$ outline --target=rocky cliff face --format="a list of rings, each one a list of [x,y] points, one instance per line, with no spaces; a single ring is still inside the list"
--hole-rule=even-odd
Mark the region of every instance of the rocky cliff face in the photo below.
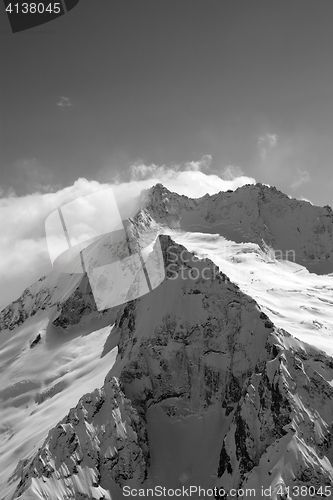
[[[127,304],[115,327],[120,329],[119,359],[114,368],[116,371],[118,364],[122,366],[120,379],[124,385],[125,391],[144,414],[149,406],[163,401],[163,408],[169,413],[193,414],[217,402],[230,405],[224,395],[229,394],[231,407],[236,389],[242,386],[247,373],[252,373],[267,339],[267,332],[273,325],[250,297],[246,296],[209,260],[200,261],[183,247],[175,244],[168,236],[161,237],[168,279],[153,294],[141,299],[138,306],[135,302]]]
[[[157,484],[170,487],[198,485],[225,490],[225,495],[216,494],[215,498],[227,498],[231,488],[254,488],[257,498],[264,498],[261,488],[270,488],[271,494],[268,498],[288,498],[288,487],[315,486],[316,490],[333,485],[333,386],[333,361],[321,351],[297,340],[283,330],[278,330],[250,296],[244,294],[208,259],[200,260],[166,236],[160,236],[166,271],[166,280],[149,294],[126,304],[121,308],[110,336],[119,336],[117,360],[107,377],[103,388],[85,396],[74,410],[52,431],[41,449],[23,468],[15,499],[23,492],[35,492],[37,498],[105,498],[122,499],[121,491],[114,488],[130,484],[147,488]]]

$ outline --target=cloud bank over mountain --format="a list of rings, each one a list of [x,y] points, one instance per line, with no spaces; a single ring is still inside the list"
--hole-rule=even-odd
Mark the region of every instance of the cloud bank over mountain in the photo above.
[[[140,161],[131,166],[130,173],[130,179],[126,182],[121,182],[115,178],[113,182],[107,183],[80,178],[71,186],[61,188],[51,193],[45,193],[37,192],[23,197],[11,196],[0,198],[0,219],[2,223],[2,230],[0,236],[0,280],[3,286],[0,296],[0,305],[1,309],[19,296],[26,287],[43,275],[52,270],[46,242],[44,225],[47,217],[57,208],[78,198],[104,189],[112,187],[114,191],[121,215],[125,218],[134,215],[138,207],[138,197],[141,191],[148,188],[157,183],[161,183],[170,190],[194,198],[230,189],[234,190],[242,185],[255,183],[255,179],[245,176],[238,167],[229,167],[221,174],[224,178],[208,172],[211,162],[211,155],[205,155],[201,160],[188,162],[182,165],[146,165]],[[84,212],[81,219],[84,220]]]

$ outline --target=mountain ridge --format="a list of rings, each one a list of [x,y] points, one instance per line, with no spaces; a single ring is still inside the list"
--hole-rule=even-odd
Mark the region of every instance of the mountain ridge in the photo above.
[[[294,261],[306,267],[309,271],[321,274],[333,273],[333,212],[329,206],[321,207],[314,206],[308,202],[291,198],[275,188],[258,183],[254,185],[245,185],[231,192],[221,192],[211,196],[207,195],[197,199],[191,199],[183,195],[172,193],[159,183],[149,190],[148,196],[143,198],[147,204],[145,210],[158,222],[162,222],[175,230],[209,232],[215,232],[237,243],[246,242],[257,243],[264,248],[269,247],[278,252],[283,256],[289,251],[293,252]]]

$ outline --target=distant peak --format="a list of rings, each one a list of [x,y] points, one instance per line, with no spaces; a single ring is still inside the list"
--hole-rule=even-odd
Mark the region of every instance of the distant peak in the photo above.
[[[165,192],[170,193],[171,193],[162,183],[157,183],[157,184],[151,187],[149,191],[152,193],[158,192],[159,193]]]

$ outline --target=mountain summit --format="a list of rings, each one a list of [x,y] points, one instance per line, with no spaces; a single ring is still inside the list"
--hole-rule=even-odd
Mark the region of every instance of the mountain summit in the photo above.
[[[183,231],[210,233],[216,233],[237,243],[250,242],[266,246],[278,251],[283,255],[293,250],[296,262],[304,266],[310,271],[319,274],[333,273],[333,212],[330,206],[323,207],[313,206],[309,202],[297,200],[290,197],[274,188],[259,183],[255,185],[245,185],[234,191],[222,192],[211,196],[207,195],[198,199],[191,199],[185,196],[170,192],[162,184],[158,184],[150,189],[148,193],[148,201],[146,209],[155,221]]]

